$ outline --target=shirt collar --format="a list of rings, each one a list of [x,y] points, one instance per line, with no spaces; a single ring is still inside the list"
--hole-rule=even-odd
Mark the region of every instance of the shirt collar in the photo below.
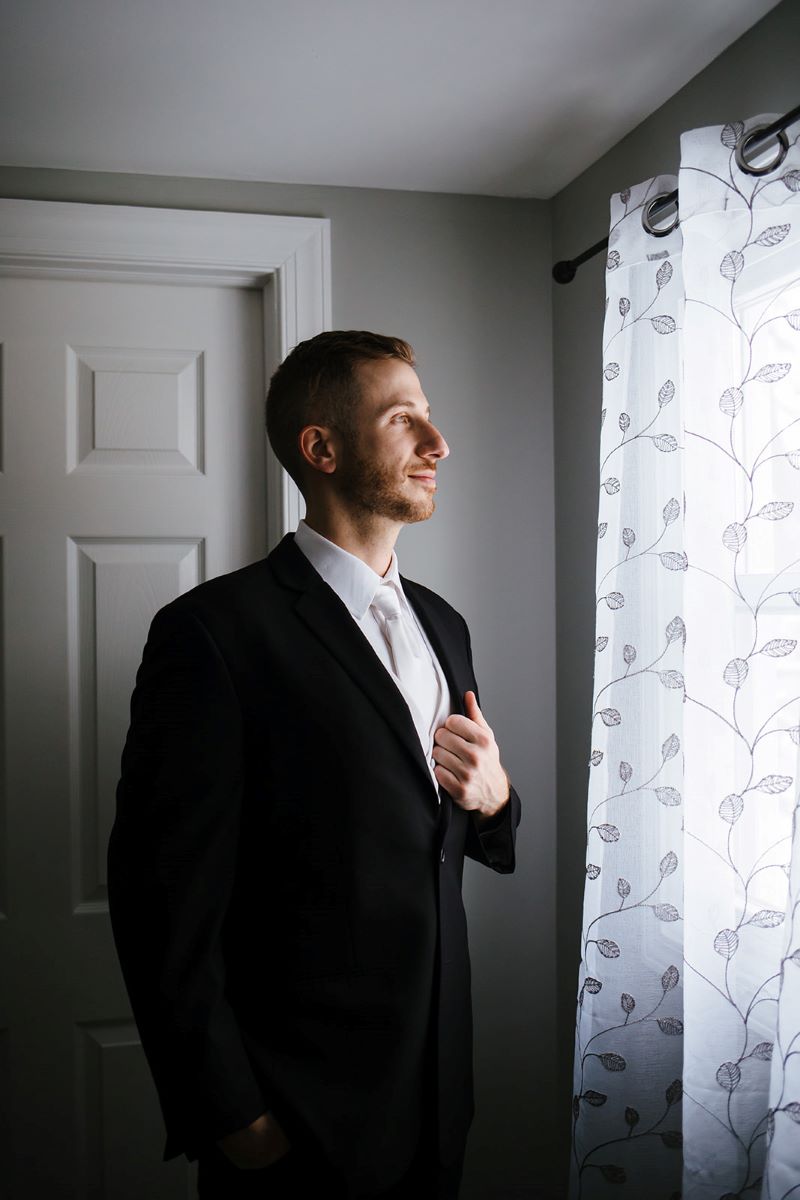
[[[390,565],[385,575],[381,576],[359,558],[321,535],[301,519],[295,534],[295,543],[305,555],[312,565],[343,602],[356,620],[361,620],[368,610],[379,586],[385,582],[393,582],[402,596],[397,555],[393,549]]]

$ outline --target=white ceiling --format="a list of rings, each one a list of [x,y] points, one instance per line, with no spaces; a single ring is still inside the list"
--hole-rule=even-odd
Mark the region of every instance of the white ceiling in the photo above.
[[[284,0],[0,0],[0,162],[7,164],[547,198],[563,187],[673,94],[777,3],[772,0]]]

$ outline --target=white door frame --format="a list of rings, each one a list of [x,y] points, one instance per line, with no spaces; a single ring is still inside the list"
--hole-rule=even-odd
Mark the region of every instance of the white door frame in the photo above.
[[[263,293],[265,376],[299,342],[331,327],[330,219],[239,213],[8,199],[0,199],[0,275],[118,281],[260,287]],[[301,493],[267,446],[267,549],[271,549],[284,534],[294,530],[301,513]]]

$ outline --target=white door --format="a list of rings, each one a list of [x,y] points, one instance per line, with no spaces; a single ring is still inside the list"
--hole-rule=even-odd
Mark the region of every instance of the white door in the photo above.
[[[132,685],[151,617],[158,608],[202,580],[263,557],[266,552],[263,408],[264,374],[262,292],[249,288],[0,277],[0,398],[3,412],[0,498],[6,775],[8,792],[0,811],[0,1192],[10,1200],[164,1200],[193,1194],[192,1171],[183,1158],[162,1165],[163,1132],[157,1100],[138,1041],[114,951],[106,903],[105,856]]]

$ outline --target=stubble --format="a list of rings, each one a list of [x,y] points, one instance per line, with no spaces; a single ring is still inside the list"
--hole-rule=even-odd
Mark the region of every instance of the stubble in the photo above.
[[[429,519],[435,510],[434,494],[413,483],[404,483],[398,478],[399,470],[373,462],[363,457],[357,447],[350,446],[347,461],[337,472],[339,492],[352,509],[366,515],[380,516],[407,524],[414,523]],[[418,496],[411,495],[412,489],[421,492]]]

